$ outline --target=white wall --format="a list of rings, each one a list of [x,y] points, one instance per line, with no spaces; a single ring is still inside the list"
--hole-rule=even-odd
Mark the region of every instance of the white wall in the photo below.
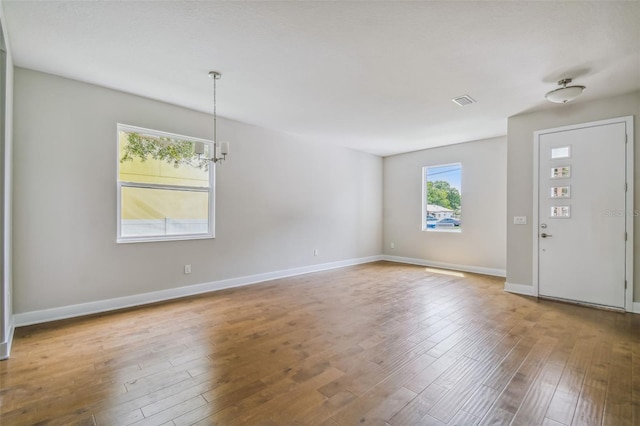
[[[5,61],[0,72],[5,73],[4,104],[5,116],[0,118],[4,121],[4,136],[2,150],[2,184],[1,196],[2,202],[2,210],[0,227],[2,227],[1,237],[2,250],[0,281],[0,360],[9,356],[13,331],[12,300],[12,151],[13,141],[12,137],[13,119],[13,64],[9,39],[6,31],[3,6],[0,2],[0,24],[2,24],[2,34],[6,50]]]
[[[506,137],[496,138],[425,150],[384,158],[384,214],[383,251],[385,255],[421,260],[432,264],[504,276],[506,263],[505,247],[506,243],[505,218],[506,204]],[[421,213],[422,193],[422,167],[462,162],[462,232],[456,233],[422,231]],[[395,246],[394,250],[390,248],[392,242]]]
[[[512,224],[512,216],[527,216],[531,219],[533,212],[533,131],[546,129],[632,115],[640,116],[640,91],[630,94],[592,101],[569,104],[551,105],[545,110],[519,114],[508,119],[508,168],[507,235],[507,282],[513,286],[524,286],[522,292],[533,291],[526,288],[532,286],[533,274],[533,241],[531,220],[525,226]],[[640,301],[640,250],[637,245],[640,240],[640,229],[636,220],[634,231],[635,238],[634,261],[634,301]],[[635,168],[640,167],[640,134],[636,117],[635,124]],[[640,200],[640,175],[636,172],[634,187],[636,208]]]
[[[218,120],[218,137],[231,143],[231,156],[217,171],[216,239],[205,240],[127,244],[116,244],[116,122],[191,136],[211,139],[212,117],[206,114],[103,88],[16,67],[15,74],[15,129],[14,310],[16,314],[127,296],[231,278],[377,255],[381,253],[382,203],[382,159],[372,155],[305,141],[293,136],[225,119]],[[183,264],[192,264],[192,275],[183,275]],[[314,248],[319,249],[319,256],[313,257]]]

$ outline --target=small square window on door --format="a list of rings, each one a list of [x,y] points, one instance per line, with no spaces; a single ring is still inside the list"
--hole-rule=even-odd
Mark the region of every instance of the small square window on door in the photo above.
[[[571,198],[571,190],[570,186],[557,186],[555,187],[551,187],[550,190],[550,198]]]
[[[550,209],[550,218],[570,218],[571,214],[571,211],[570,206],[551,206]]]
[[[550,177],[553,179],[565,178],[569,178],[571,175],[571,167],[567,165],[567,166],[552,167],[551,170]]]
[[[551,148],[551,152],[550,156],[552,160],[555,159],[563,159],[570,158],[571,154],[571,147],[569,146],[565,146],[561,147],[557,147]]]

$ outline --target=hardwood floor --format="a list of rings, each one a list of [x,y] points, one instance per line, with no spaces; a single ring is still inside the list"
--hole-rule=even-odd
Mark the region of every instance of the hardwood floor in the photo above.
[[[0,363],[0,425],[237,425],[547,425],[640,425],[640,317],[524,297],[503,292],[503,279],[467,274],[460,276],[431,272],[422,267],[382,262],[294,277],[141,308],[17,329],[11,359]]]

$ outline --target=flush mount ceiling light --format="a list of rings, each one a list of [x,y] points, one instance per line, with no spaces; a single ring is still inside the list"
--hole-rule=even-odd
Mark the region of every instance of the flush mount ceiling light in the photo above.
[[[586,87],[580,85],[568,86],[566,85],[572,82],[572,78],[567,78],[558,81],[558,85],[563,86],[547,93],[546,92],[545,98],[551,102],[558,103],[566,103],[571,101],[578,97],[584,91]]]

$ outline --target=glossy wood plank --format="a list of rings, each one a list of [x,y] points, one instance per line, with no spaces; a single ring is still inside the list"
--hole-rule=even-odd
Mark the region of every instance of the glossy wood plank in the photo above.
[[[547,411],[546,418],[553,420],[559,423],[569,425],[572,421],[577,403],[580,397],[580,393],[595,345],[594,337],[590,337],[576,342],[562,374],[560,382],[557,386]]]
[[[426,416],[428,412],[442,397],[447,390],[437,385],[431,384],[413,399],[406,404],[402,409],[389,420],[390,425],[409,425],[420,424],[421,420]]]
[[[463,410],[459,410],[453,418],[446,424],[449,426],[474,426],[478,425],[481,419]]]
[[[563,426],[574,424],[627,425],[640,424],[640,317],[504,293],[502,279],[472,274],[453,276],[417,266],[379,262],[231,289],[124,311],[17,329],[11,359],[0,363],[0,424],[15,425],[238,425],[450,425],[509,424]]]
[[[632,424],[636,425],[640,423],[640,368],[637,368],[635,363],[640,357],[640,327],[635,327],[631,328],[632,338],[632,393],[631,397],[632,407]]]
[[[571,425],[581,425],[602,424],[606,398],[606,392],[611,361],[611,346],[603,342],[598,342],[596,346],[582,386],[580,396]]]
[[[544,367],[529,389],[527,394],[518,409],[512,421],[512,425],[519,425],[526,426],[536,424],[540,424],[544,421],[547,410],[561,375],[564,366],[549,362]]]
[[[485,416],[480,424],[486,425],[493,424],[497,421],[503,421],[508,418],[510,423],[513,421],[516,414],[525,397],[551,351],[556,344],[558,340],[542,336],[532,348],[498,398],[493,406]]]
[[[603,423],[607,425],[632,426],[633,415],[632,410],[632,356],[630,343],[613,343],[610,373],[607,381],[606,402]]]

